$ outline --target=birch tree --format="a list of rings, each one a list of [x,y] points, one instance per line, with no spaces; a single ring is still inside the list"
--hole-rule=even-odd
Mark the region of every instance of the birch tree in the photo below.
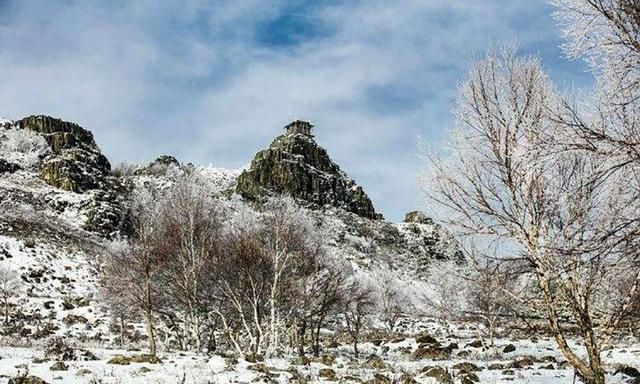
[[[216,269],[221,240],[221,230],[220,213],[214,200],[207,189],[205,182],[195,175],[185,175],[165,193],[166,197],[161,208],[160,233],[160,245],[158,251],[163,253],[166,261],[166,266],[162,273],[162,278],[170,295],[173,307],[184,318],[185,330],[189,336],[190,346],[198,352],[203,350],[205,341],[213,334],[209,313],[208,281],[209,269]]]
[[[145,321],[150,354],[155,355],[157,351],[156,338],[156,326],[155,317],[162,306],[162,301],[164,297],[164,290],[161,284],[161,275],[166,265],[166,260],[163,253],[158,251],[158,233],[160,205],[160,200],[148,190],[142,189],[135,192],[131,202],[131,218],[133,233],[132,237],[122,242],[115,243],[110,251],[105,256],[101,267],[100,282],[103,294],[107,300],[115,300],[120,305],[126,303],[140,312]]]
[[[9,324],[10,312],[10,305],[9,300],[16,295],[20,285],[20,281],[18,278],[18,274],[8,268],[0,267],[0,296],[3,302],[4,322],[5,325]]]
[[[557,130],[556,112],[558,97],[536,58],[518,58],[513,51],[490,53],[486,59],[471,66],[467,80],[460,87],[456,110],[457,125],[450,157],[445,161],[430,154],[432,170],[429,197],[449,210],[451,224],[457,228],[461,236],[482,237],[483,241],[499,243],[506,259],[525,261],[529,267],[528,273],[535,277],[541,295],[550,329],[561,351],[586,383],[604,383],[604,373],[600,353],[624,316],[626,305],[633,292],[611,301],[620,304],[608,309],[595,307],[599,297],[607,293],[600,289],[602,282],[616,277],[621,267],[632,268],[634,256],[626,243],[621,243],[608,235],[620,222],[620,218],[631,215],[628,207],[618,204],[625,193],[622,175],[599,180],[596,176],[602,174],[602,162],[587,154],[574,152],[548,153],[542,144],[549,133]],[[560,324],[561,308],[569,308],[571,319],[576,324],[587,351],[587,359],[581,358],[576,350],[569,345],[566,331]]]
[[[343,305],[343,314],[347,331],[351,338],[353,346],[355,359],[359,357],[358,343],[362,330],[366,326],[368,319],[375,307],[374,289],[368,283],[356,280],[353,280],[350,284],[345,293]]]
[[[378,310],[380,318],[389,332],[393,332],[399,321],[411,308],[411,303],[405,291],[406,288],[402,287],[402,281],[398,275],[392,271],[388,270],[379,270],[375,272],[374,277],[378,284],[375,294]]]
[[[321,251],[321,241],[317,236],[315,229],[307,214],[298,207],[291,198],[271,200],[266,206],[262,219],[262,239],[266,253],[271,261],[273,277],[270,283],[269,294],[269,342],[266,355],[270,355],[280,348],[281,336],[279,331],[285,327],[281,318],[287,318],[293,311],[291,298],[297,294],[295,283],[311,273],[311,266]]]

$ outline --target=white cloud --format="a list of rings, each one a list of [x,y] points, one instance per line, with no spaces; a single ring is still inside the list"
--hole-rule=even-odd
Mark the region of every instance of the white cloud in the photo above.
[[[81,2],[66,7],[46,1],[23,1],[0,11],[0,115],[15,118],[34,113],[44,113],[79,122],[91,130],[113,162],[148,160],[160,153],[172,153],[187,161],[224,166],[244,166],[255,152],[268,144],[290,117],[308,117],[316,123],[318,139],[350,175],[365,186],[380,211],[398,220],[404,211],[418,207],[421,201],[416,182],[421,166],[414,143],[419,134],[432,139],[441,138],[448,127],[456,83],[469,60],[492,42],[520,40],[524,47],[557,43],[548,9],[538,2],[520,1],[372,1],[310,8],[302,17],[331,31],[293,46],[277,47],[260,45],[258,33],[270,33],[255,27],[288,11],[286,2],[192,0],[160,3],[151,1],[115,2],[101,8]]]

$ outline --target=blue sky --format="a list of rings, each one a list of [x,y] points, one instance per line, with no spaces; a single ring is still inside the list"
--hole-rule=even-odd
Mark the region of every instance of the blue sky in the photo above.
[[[415,144],[419,135],[436,146],[445,140],[453,122],[451,113],[457,85],[465,75],[467,65],[492,45],[518,43],[522,53],[540,55],[546,68],[560,87],[588,87],[592,81],[584,64],[563,59],[559,30],[551,16],[552,8],[543,1],[518,0],[282,1],[247,0],[123,1],[84,2],[74,1],[0,0],[0,116],[16,119],[31,114],[47,114],[74,121],[93,131],[99,144],[113,163],[149,161],[161,154],[174,154],[180,161],[234,168],[247,165],[255,152],[267,146],[289,120],[297,116],[314,121],[317,139],[349,175],[364,187],[379,211],[391,220],[399,221],[407,210],[428,209],[417,185],[424,166]]]

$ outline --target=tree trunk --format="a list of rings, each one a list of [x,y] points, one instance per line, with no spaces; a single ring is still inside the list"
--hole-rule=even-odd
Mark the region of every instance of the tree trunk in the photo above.
[[[207,349],[208,349],[208,353],[212,353],[216,351],[217,347],[217,341],[214,330],[212,330],[209,337]]]
[[[320,353],[320,332],[323,318],[318,321],[317,327],[315,331],[315,340],[314,355],[319,357]]]
[[[9,323],[9,306],[8,299],[6,296],[4,299],[4,308],[5,322],[4,320],[5,325],[8,325]]]
[[[303,357],[305,355],[304,348],[307,325],[305,320],[302,320],[298,327],[297,333],[298,337],[298,355],[299,357]]]
[[[124,347],[125,343],[125,324],[124,317],[121,316],[120,318],[121,338],[121,347]]]
[[[155,331],[153,323],[152,315],[150,310],[147,310],[145,315],[146,319],[145,318],[146,322],[147,334],[149,341],[149,351],[150,355],[155,356],[157,352],[156,342],[155,337]]]

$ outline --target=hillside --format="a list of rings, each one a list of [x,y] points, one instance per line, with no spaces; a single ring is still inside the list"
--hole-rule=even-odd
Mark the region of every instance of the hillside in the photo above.
[[[265,195],[286,195],[294,197],[316,221],[329,253],[348,261],[353,269],[369,273],[378,270],[391,270],[411,284],[427,271],[430,261],[437,259],[460,259],[453,239],[439,226],[421,215],[408,215],[407,223],[393,224],[381,218],[364,192],[329,157],[313,138],[298,134],[280,135],[270,148],[257,154],[248,170],[231,170],[183,165],[171,156],[163,156],[148,164],[131,166],[126,172],[114,171],[94,140],[92,133],[76,124],[44,116],[32,116],[18,121],[3,121],[0,126],[0,220],[0,265],[17,270],[23,283],[19,331],[43,337],[50,334],[65,335],[74,334],[82,337],[109,340],[108,311],[99,306],[97,276],[100,259],[112,240],[127,235],[127,195],[138,185],[151,185],[155,188],[166,188],[183,172],[197,172],[210,184],[210,192],[229,210],[252,209]]]

